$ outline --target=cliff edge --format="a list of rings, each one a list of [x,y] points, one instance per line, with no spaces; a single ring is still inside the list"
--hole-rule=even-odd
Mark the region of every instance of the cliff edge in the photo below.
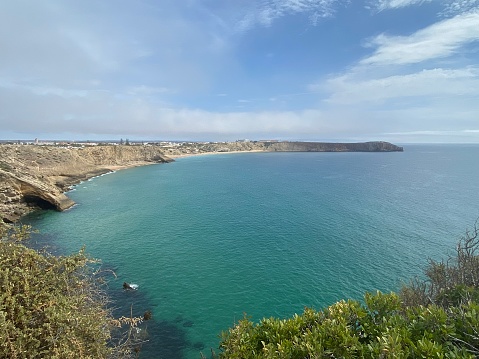
[[[153,163],[171,162],[172,160],[164,155],[160,148],[152,146],[114,146],[68,147],[23,145],[0,145],[0,219],[7,223],[16,221],[23,215],[36,208],[49,208],[61,211],[70,207],[75,203],[63,193],[71,186],[94,176],[109,172],[113,169]]]
[[[350,143],[337,143],[315,142],[265,142],[265,149],[268,151],[291,152],[367,152],[402,152],[403,148],[387,142],[379,141],[374,141],[372,142]]]

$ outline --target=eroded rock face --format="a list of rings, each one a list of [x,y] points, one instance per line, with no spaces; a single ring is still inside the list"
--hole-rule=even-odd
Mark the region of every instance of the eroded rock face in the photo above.
[[[39,204],[41,207],[43,202],[46,204],[50,204],[52,208],[61,211],[69,208],[74,205],[74,202],[61,192],[55,186],[43,183],[38,181],[25,179],[18,179],[21,195],[26,203],[30,203]]]
[[[91,177],[111,171],[111,167],[150,163],[167,162],[172,161],[162,154],[158,148],[142,146],[104,146],[80,148],[64,148],[51,146],[17,145],[0,145],[0,220],[7,222],[14,222],[34,208],[49,208],[62,211],[71,207],[75,203],[63,193],[71,186]]]
[[[4,222],[15,222],[18,218],[27,213],[34,207],[46,208],[50,208],[62,211],[71,207],[75,203],[53,185],[40,181],[33,177],[26,175],[18,175],[0,170],[0,213]]]

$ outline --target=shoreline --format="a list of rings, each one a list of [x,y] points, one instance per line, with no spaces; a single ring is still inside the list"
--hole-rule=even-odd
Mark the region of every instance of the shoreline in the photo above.
[[[151,146],[96,146],[81,148],[70,148],[51,146],[19,145],[0,145],[0,221],[13,224],[19,221],[24,216],[37,209],[54,209],[58,211],[66,210],[74,205],[74,201],[70,199],[66,193],[82,182],[115,171],[158,163],[167,163],[174,160],[164,155],[160,148]]]
[[[17,145],[9,144],[0,146],[0,220],[6,223],[13,223],[36,208],[62,211],[71,207],[75,204],[65,193],[80,182],[114,171],[154,164],[171,162],[176,159],[197,156],[242,153],[277,152],[392,152],[403,151],[403,148],[387,142],[380,141],[353,143],[255,141],[251,142],[223,142],[193,143],[187,142],[168,147],[146,145],[130,146],[90,146],[80,147]]]
[[[222,152],[218,151],[205,152],[197,153],[192,153],[177,155],[168,155],[168,157],[173,159],[191,157],[197,156],[214,155],[228,154],[247,153],[259,153],[268,152],[270,151],[260,150],[238,150],[234,151],[226,151]]]
[[[146,166],[151,165],[160,164],[162,163],[156,163],[144,161],[140,161],[131,164],[119,165],[103,166],[96,171],[90,172],[85,173],[83,179],[74,181],[70,184],[66,183],[67,187],[62,193],[65,194],[73,190],[75,186],[98,177],[100,177],[108,174],[112,174],[122,170],[133,168]]]
[[[136,162],[123,165],[109,165],[102,167],[111,171],[117,171],[130,168],[140,167],[150,165],[159,164],[161,163],[157,163],[145,161],[140,161]],[[171,158],[173,157],[169,156],[167,157]]]

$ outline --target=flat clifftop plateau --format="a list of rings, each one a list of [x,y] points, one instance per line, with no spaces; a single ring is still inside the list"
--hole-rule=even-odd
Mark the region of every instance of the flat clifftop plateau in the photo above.
[[[170,162],[172,160],[163,154],[160,148],[153,146],[117,146],[113,145],[76,147],[69,147],[26,145],[0,145],[0,220],[7,222],[14,222],[34,208],[53,208],[61,211],[72,206],[74,202],[63,193],[71,186],[94,176],[109,172],[114,169],[152,163]]]
[[[284,152],[390,152],[403,151],[403,148],[392,144],[388,142],[379,141],[355,143],[337,143],[315,142],[264,141],[263,141],[239,141],[235,142],[217,142],[199,143],[191,142],[163,144],[164,153],[170,156],[192,155],[206,153],[219,153],[249,151]]]
[[[336,143],[314,142],[272,142],[266,143],[266,151],[299,152],[402,152],[403,148],[392,144],[388,142],[378,141],[372,142],[350,143]]]

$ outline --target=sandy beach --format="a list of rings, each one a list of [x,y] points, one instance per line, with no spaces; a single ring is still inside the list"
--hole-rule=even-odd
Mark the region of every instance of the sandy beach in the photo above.
[[[233,151],[217,152],[219,151],[214,152],[210,152],[192,153],[177,155],[169,155],[167,156],[173,159],[195,156],[212,155],[228,154],[241,153],[251,153],[266,152],[262,150],[245,150],[243,151]]]

